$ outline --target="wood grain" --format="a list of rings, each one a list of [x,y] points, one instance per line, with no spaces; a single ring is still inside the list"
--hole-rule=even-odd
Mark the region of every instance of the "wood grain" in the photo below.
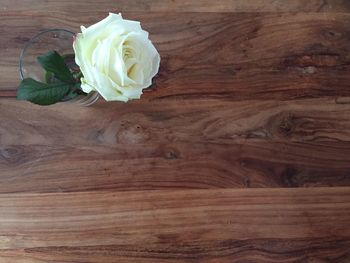
[[[204,146],[197,144],[187,145],[183,143],[151,146],[142,144],[125,149],[127,145],[112,147],[73,147],[25,146],[11,145],[1,149],[2,158],[1,165],[0,192],[4,193],[19,192],[67,192],[108,189],[119,191],[145,189],[149,190],[175,188],[204,189],[219,188],[275,187],[350,186],[349,167],[349,143],[315,144],[281,143],[263,143],[227,145],[216,146],[211,144]]]
[[[293,102],[263,101],[226,102],[221,100],[203,100],[182,102],[180,108],[178,101],[157,102],[107,103],[101,102],[92,107],[84,108],[65,103],[43,108],[32,104],[9,100],[0,102],[1,121],[0,136],[0,172],[0,192],[65,192],[108,189],[119,190],[128,190],[182,188],[278,187],[323,186],[350,186],[350,137],[349,133],[350,121],[350,104],[340,104],[330,99],[313,99]]]
[[[107,192],[94,192],[62,194],[24,194],[0,195],[0,231],[2,239],[0,243],[0,258],[6,262],[170,262],[295,262],[303,260],[317,262],[347,262],[349,258],[350,230],[348,226],[350,218],[350,193],[348,188],[325,189],[324,188],[305,189],[219,190],[197,190],[131,191],[123,193]]]
[[[88,107],[80,107],[72,103],[60,103],[47,107],[42,107],[26,102],[9,99],[0,101],[1,120],[0,141],[3,145],[19,143],[23,145],[39,144],[46,145],[66,145],[71,146],[80,145],[85,146],[97,144],[111,146],[121,144],[174,143],[176,142],[230,144],[238,141],[245,142],[249,140],[265,140],[277,142],[293,141],[298,142],[316,142],[339,141],[350,142],[350,100],[338,99],[311,99],[296,101],[284,101],[268,100],[264,101],[250,100],[235,102],[217,99],[187,100],[148,101],[145,95],[141,101],[132,101],[126,104],[118,102],[104,103],[101,98],[98,104]]]
[[[56,263],[162,262],[215,263],[219,262],[252,263],[350,263],[350,92],[350,2],[346,0],[216,0],[101,0],[97,1],[15,0],[1,0],[0,8],[0,263]],[[107,103],[100,101],[91,107],[79,107],[72,102],[43,107],[14,100],[18,79],[18,55],[24,44],[39,31],[52,28],[64,28],[77,32],[82,24],[88,26],[105,17],[108,12],[122,12],[125,18],[139,20],[150,35],[162,57],[160,71],[152,88],[146,90],[141,100],[128,103]]]
[[[283,100],[316,97],[350,96],[350,62],[350,18],[349,14],[326,14],[320,15],[316,13],[282,14],[260,13],[239,14],[223,13],[185,13],[126,13],[124,17],[140,20],[149,32],[162,57],[161,68],[158,76],[155,81],[155,92],[147,93],[149,99],[184,98],[223,98],[233,100],[258,99],[278,99]],[[63,13],[44,14],[38,11],[29,12],[23,11],[4,11],[0,19],[3,24],[3,37],[0,41],[0,69],[2,76],[0,80],[0,90],[16,89],[18,82],[18,51],[30,37],[41,30],[51,28],[66,28],[76,32],[81,24],[90,25],[107,15],[98,11],[94,16],[88,16],[82,11],[77,10],[74,16],[67,17]]]
[[[68,17],[73,11],[82,11],[91,15],[91,11],[96,12],[100,11],[107,12],[111,11],[128,12],[132,11],[145,12],[157,12],[161,11],[180,12],[272,12],[350,12],[350,3],[346,0],[285,0],[281,1],[271,0],[218,0],[214,1],[206,0],[134,0],[101,0],[97,1],[89,0],[78,0],[74,1],[64,0],[57,1],[53,0],[2,0],[1,4],[3,10],[20,11],[32,12],[34,10],[38,10],[51,13],[56,12],[65,13]]]

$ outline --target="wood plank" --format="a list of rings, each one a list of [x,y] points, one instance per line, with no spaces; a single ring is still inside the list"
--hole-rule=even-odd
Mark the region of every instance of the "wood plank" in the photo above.
[[[187,13],[159,13],[125,13],[126,18],[141,20],[145,28],[151,32],[151,37],[159,50],[162,58],[160,73],[156,79],[154,92],[148,93],[147,97],[151,99],[182,98],[223,98],[233,100],[260,99],[277,99],[281,100],[299,98],[333,96],[350,96],[350,36],[350,14],[287,13],[282,14],[260,13]],[[0,41],[0,55],[2,59],[0,63],[0,90],[15,90],[19,81],[13,77],[18,75],[18,51],[30,37],[40,30],[56,27],[62,27],[76,31],[81,24],[87,25],[95,22],[107,14],[103,12],[97,12],[92,16],[86,16],[85,11],[77,9],[74,16],[67,17],[65,13],[55,12],[49,14],[39,11],[3,11],[0,19],[3,32]]]
[[[281,1],[269,0],[218,0],[214,1],[206,0],[99,0],[98,2],[91,0],[78,0],[74,1],[64,0],[57,1],[53,0],[2,0],[1,4],[2,10],[21,11],[26,11],[30,12],[34,10],[38,10],[48,12],[57,12],[66,13],[68,17],[73,11],[80,10],[87,13],[99,11],[108,12],[112,11],[127,12],[133,11],[150,12],[159,11],[182,12],[266,12],[350,12],[350,3],[346,0],[285,0]]]
[[[350,144],[342,142],[327,144],[256,142],[253,143],[240,143],[228,145],[200,144],[190,144],[182,143],[159,145],[155,143],[151,145],[138,144],[133,146],[125,144],[110,147],[106,146],[46,146],[40,145],[34,146],[12,145],[1,148],[1,162],[0,193],[33,192],[64,192],[94,190],[112,190],[116,191],[135,190],[180,189],[239,188],[264,187],[304,187],[327,186],[350,186],[349,169]]]
[[[146,96],[140,100],[127,103],[113,102],[106,103],[102,99],[96,104],[90,107],[81,107],[73,103],[60,103],[48,107],[44,107],[13,99],[1,99],[0,104],[1,117],[0,142],[4,145],[15,144],[19,142],[23,145],[39,144],[50,145],[88,145],[95,144],[104,145],[148,143],[192,142],[203,143],[208,142],[229,144],[233,142],[264,139],[284,142],[289,141],[303,142],[350,141],[350,99],[341,98],[337,99],[308,99],[297,101],[276,101],[272,100],[262,101],[250,100],[238,102],[218,99],[200,99],[182,101],[178,100],[164,101],[160,100],[150,101]]]
[[[350,2],[345,0],[289,0],[285,1],[261,0],[153,0],[103,0],[99,1],[3,0],[0,4],[0,97],[13,97],[18,82],[17,61],[19,50],[30,37],[40,30],[59,27],[77,31],[80,24],[90,25],[107,15],[107,11],[122,12],[126,18],[140,20],[150,34],[162,56],[161,70],[153,88],[145,92],[142,100],[125,104],[100,102],[92,107],[82,108],[67,103],[46,107],[42,107],[7,99],[0,101],[0,263],[89,262],[330,262],[350,262],[350,104]]]
[[[322,262],[349,262],[350,229],[347,227],[350,220],[350,188],[314,188],[306,189],[197,190],[131,191],[122,193],[100,192],[45,194],[0,194],[0,258],[2,262],[162,262],[298,262],[304,260],[312,260]]]
[[[179,101],[137,101],[126,104],[101,102],[91,107],[79,107],[73,104],[66,103],[45,107],[12,100],[1,100],[0,105],[0,144],[0,192],[58,192],[112,189],[120,191],[127,190],[182,188],[274,187],[329,186],[350,186],[350,141],[349,137],[350,117],[350,104],[339,104],[332,99],[313,99],[307,100],[283,102],[273,101],[256,101],[234,102],[219,100],[182,101],[179,108]]]

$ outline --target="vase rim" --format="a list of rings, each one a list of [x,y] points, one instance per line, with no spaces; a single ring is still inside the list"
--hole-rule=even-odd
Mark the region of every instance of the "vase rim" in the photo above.
[[[23,59],[26,51],[28,47],[30,47],[36,39],[43,35],[47,33],[58,31],[59,32],[65,32],[72,35],[73,37],[75,34],[75,33],[69,30],[61,28],[56,28],[58,29],[49,29],[41,31],[28,40],[23,47],[20,52],[19,63],[19,67],[20,79],[23,80],[24,78],[24,74],[22,69],[23,63]]]

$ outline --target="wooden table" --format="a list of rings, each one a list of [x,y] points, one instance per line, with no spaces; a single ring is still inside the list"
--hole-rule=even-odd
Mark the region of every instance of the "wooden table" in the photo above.
[[[288,0],[284,1],[262,0],[114,0],[61,0],[0,0],[0,263],[80,262],[238,262],[350,262],[350,1]],[[63,28],[78,31],[80,24],[89,25],[105,17],[109,11],[122,12],[125,18],[140,20],[150,34],[162,57],[161,68],[153,89],[146,91],[141,100],[128,103],[107,103],[101,100],[90,108],[67,103],[41,107],[12,98],[19,82],[17,62],[20,48],[37,32],[51,28]]]

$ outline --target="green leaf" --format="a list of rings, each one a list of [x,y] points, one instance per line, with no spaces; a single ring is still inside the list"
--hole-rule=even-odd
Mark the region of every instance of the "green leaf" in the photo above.
[[[60,56],[65,60],[68,59],[74,59],[75,58],[75,54],[71,53],[72,54],[65,54]]]
[[[84,95],[82,94],[86,95],[86,93],[84,93],[81,89],[81,84],[79,83],[77,83],[73,86],[75,87],[71,87],[69,92],[66,96],[65,98],[70,99],[72,99],[78,96],[79,95]]]
[[[45,79],[46,83],[51,83],[53,79],[54,74],[52,72],[46,71],[45,74]]]
[[[19,87],[17,91],[17,99],[22,100],[27,100],[40,105],[49,105],[61,101],[70,90],[70,85],[65,83],[53,83],[47,84],[39,82],[31,78],[26,78],[21,82]]]
[[[78,92],[77,94],[76,90],[70,90],[69,93],[64,97],[69,100],[73,99],[78,96]]]
[[[54,51],[50,51],[46,54],[41,56],[36,57],[38,62],[45,70],[54,74],[55,78],[67,83],[74,83],[75,81],[69,69],[64,60],[64,59],[58,52]]]

